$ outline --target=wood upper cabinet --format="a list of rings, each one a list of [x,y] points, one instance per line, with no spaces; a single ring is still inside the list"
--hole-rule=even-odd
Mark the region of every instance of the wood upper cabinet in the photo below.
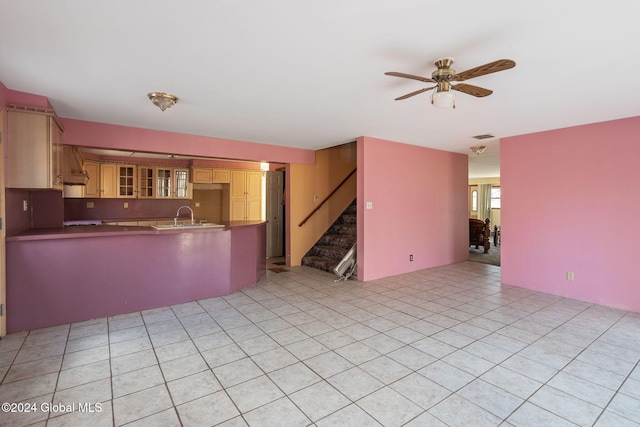
[[[118,191],[118,168],[116,164],[100,164],[100,184],[99,193],[101,198],[116,198]]]
[[[181,168],[172,168],[172,173],[174,185],[174,192],[173,197],[180,199],[190,199],[192,196],[191,186],[189,180],[189,170]]]
[[[88,177],[83,193],[83,198],[114,198],[118,197],[119,187],[119,165],[108,163],[102,163],[85,159],[83,163],[83,170],[87,173]]]
[[[38,189],[51,189],[62,190],[63,186],[62,175],[62,166],[63,150],[62,131],[52,114],[46,114],[35,112],[14,110],[8,109],[8,116],[7,146],[8,169],[6,175],[6,187],[11,188]]]
[[[254,171],[232,170],[231,174],[229,207],[230,211],[229,216],[230,220],[262,220],[262,184],[264,176],[262,171]]]
[[[136,165],[116,165],[117,169],[117,177],[118,181],[117,186],[117,191],[116,198],[137,198],[137,182]]]
[[[101,183],[100,172],[100,165],[98,162],[90,161],[83,161],[83,168],[88,175],[88,179],[86,184],[84,187],[84,191],[83,195],[87,198],[99,198],[100,196]]]
[[[192,188],[189,179],[189,169],[181,168],[158,167],[155,169],[156,177],[156,189],[155,193],[157,198],[189,199],[192,195]]]
[[[206,168],[192,168],[191,172],[192,182],[195,183],[207,184],[218,183],[230,183],[230,172],[228,169]]]
[[[155,198],[155,168],[150,166],[138,166],[138,198]]]

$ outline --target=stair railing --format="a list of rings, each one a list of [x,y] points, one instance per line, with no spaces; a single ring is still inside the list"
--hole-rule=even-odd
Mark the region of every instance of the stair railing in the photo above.
[[[303,219],[298,225],[300,227],[304,225],[315,213],[319,211],[324,204],[346,183],[357,170],[355,167],[348,176],[340,182],[336,188],[318,204],[314,210]]]

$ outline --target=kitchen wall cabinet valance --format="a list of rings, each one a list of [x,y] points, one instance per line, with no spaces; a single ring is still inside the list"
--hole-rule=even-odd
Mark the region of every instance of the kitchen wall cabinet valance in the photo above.
[[[19,107],[8,106],[7,148],[8,168],[6,174],[6,187],[11,188],[63,190],[62,162],[63,152],[62,130],[52,110],[32,109],[28,107],[17,109]]]

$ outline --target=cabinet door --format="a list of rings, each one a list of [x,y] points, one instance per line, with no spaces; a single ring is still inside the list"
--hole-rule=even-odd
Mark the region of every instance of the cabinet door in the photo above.
[[[138,198],[151,198],[155,197],[154,187],[155,181],[155,171],[153,167],[138,166]]]
[[[230,220],[235,221],[246,220],[246,198],[230,198]]]
[[[100,164],[96,162],[88,161],[84,161],[83,168],[86,172],[89,178],[84,188],[84,197],[89,198],[100,198]]]
[[[234,170],[231,171],[230,192],[230,198],[242,198],[246,197],[246,171],[241,171]]]
[[[172,172],[170,168],[156,168],[156,198],[172,198]]]
[[[257,199],[253,199],[247,199],[246,206],[246,212],[248,220],[262,220],[262,198]]]
[[[230,172],[229,170],[221,169],[213,169],[212,172],[212,182],[215,183],[229,183],[230,181]]]
[[[51,188],[59,190],[63,190],[63,135],[62,131],[58,126],[53,117],[48,117],[49,125],[49,132],[51,156],[51,176],[52,181]]]
[[[40,114],[9,110],[7,135],[8,143],[6,154],[8,158],[6,176],[6,187],[13,188],[37,188],[42,189],[51,188],[52,183],[51,154],[49,143],[49,137],[48,116]]]
[[[172,171],[174,187],[175,191],[173,195],[176,199],[177,198],[187,199],[191,197],[189,178],[189,169],[173,169]]]
[[[252,220],[261,220],[263,216],[262,201],[262,195],[264,176],[262,171],[247,171],[247,219]]]
[[[118,187],[117,198],[136,198],[136,167],[133,165],[117,165],[118,175]]]
[[[101,198],[114,198],[117,196],[118,178],[118,174],[117,165],[113,164],[100,164],[100,187],[99,192]]]
[[[192,175],[193,183],[201,183],[208,184],[213,182],[213,176],[212,169],[201,169],[193,168],[192,171]]]
[[[246,188],[246,192],[247,198],[251,198],[255,199],[258,198],[262,198],[262,187],[263,175],[262,171],[247,171]]]

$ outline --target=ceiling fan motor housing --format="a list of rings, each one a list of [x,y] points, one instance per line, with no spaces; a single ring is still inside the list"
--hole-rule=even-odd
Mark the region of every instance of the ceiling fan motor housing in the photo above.
[[[432,79],[436,81],[436,82],[449,81],[456,75],[455,70],[450,68],[453,63],[453,58],[443,58],[435,61],[434,64],[437,68],[432,74]]]

